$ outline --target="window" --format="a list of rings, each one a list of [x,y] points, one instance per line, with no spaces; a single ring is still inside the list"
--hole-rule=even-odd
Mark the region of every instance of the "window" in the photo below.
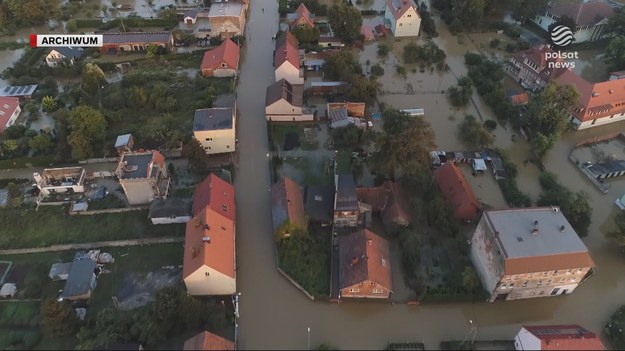
[[[528,281],[524,281],[522,287],[527,287],[528,283]]]
[[[224,212],[228,212],[228,206],[226,204],[222,204],[222,209]]]
[[[540,295],[544,295],[545,294],[545,290],[541,290],[540,293]]]
[[[228,145],[226,145],[226,148],[229,149],[231,147]]]
[[[411,14],[408,14],[407,17],[410,18],[411,16]]]
[[[358,293],[359,291],[359,289],[351,288],[349,290],[350,293]]]
[[[402,25],[402,23],[399,23],[400,28]]]
[[[205,276],[208,277],[210,276],[210,273],[209,272],[205,272]]]
[[[372,286],[376,285],[375,284],[375,283],[371,281],[370,284]]]
[[[515,280],[516,280],[520,277],[518,275],[514,275],[513,278]]]
[[[382,294],[383,292],[383,290],[381,289],[373,289],[373,294]]]
[[[554,271],[553,275],[557,275],[558,273],[557,269],[556,271]]]
[[[385,259],[381,259],[381,264],[384,268],[385,267],[387,266],[386,261]]]

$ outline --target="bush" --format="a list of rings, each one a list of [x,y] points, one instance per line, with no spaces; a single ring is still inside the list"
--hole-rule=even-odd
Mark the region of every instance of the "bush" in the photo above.
[[[516,51],[517,47],[516,46],[514,43],[507,43],[505,48],[506,52],[511,53],[517,52]]]
[[[379,64],[377,63],[372,66],[371,67],[371,74],[374,78],[375,77],[383,76],[385,71],[384,72],[384,68]]]
[[[498,38],[494,38],[490,40],[489,46],[492,48],[498,48],[501,42]]]
[[[521,29],[517,27],[513,26],[509,26],[505,28],[504,29],[504,34],[509,37],[513,39],[518,39],[521,33]]]
[[[387,45],[383,44],[379,44],[378,47],[377,51],[377,55],[381,57],[385,57],[388,56],[389,51],[389,47]]]

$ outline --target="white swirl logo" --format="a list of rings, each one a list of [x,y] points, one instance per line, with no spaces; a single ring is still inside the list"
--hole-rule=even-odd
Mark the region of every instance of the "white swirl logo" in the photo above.
[[[550,32],[551,39],[554,44],[558,46],[566,46],[570,44],[573,40],[573,34],[572,30],[568,27],[564,25],[558,25],[552,29],[551,34]]]

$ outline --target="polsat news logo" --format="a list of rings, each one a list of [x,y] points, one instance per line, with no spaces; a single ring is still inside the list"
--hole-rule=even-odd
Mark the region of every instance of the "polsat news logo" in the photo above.
[[[99,34],[78,34],[74,35],[58,34],[30,34],[30,46],[33,47],[103,47],[103,35]]]

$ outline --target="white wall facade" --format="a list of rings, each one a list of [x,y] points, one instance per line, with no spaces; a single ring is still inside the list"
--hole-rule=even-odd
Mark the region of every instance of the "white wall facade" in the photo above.
[[[200,143],[207,154],[216,154],[234,152],[236,147],[235,128],[230,129],[203,131],[194,131],[194,136]],[[234,126],[235,120],[234,119],[233,124]]]
[[[197,296],[216,295],[232,295],[236,293],[236,280],[210,267],[204,265],[187,277],[184,280],[189,295]]]
[[[410,8],[397,20],[393,28],[393,32],[396,37],[417,36],[419,35],[421,21],[420,17],[414,8]]]
[[[153,225],[161,224],[171,224],[184,223],[188,222],[191,218],[191,217],[192,216],[189,215],[185,216],[164,217],[152,218],[151,217],[151,221]]]
[[[625,120],[625,112],[621,112],[612,115],[599,118],[592,120],[581,122],[574,116],[570,114],[570,121],[575,125],[577,130],[587,129],[593,127],[607,124],[611,123]]]
[[[290,83],[294,85],[299,85],[304,84],[304,78],[300,74],[300,70],[296,67],[292,65],[289,61],[284,61],[280,66],[275,69],[275,80],[278,81],[284,78]]]
[[[541,343],[540,339],[539,339],[524,328],[521,329],[517,334],[514,339],[515,350],[541,350]]]

